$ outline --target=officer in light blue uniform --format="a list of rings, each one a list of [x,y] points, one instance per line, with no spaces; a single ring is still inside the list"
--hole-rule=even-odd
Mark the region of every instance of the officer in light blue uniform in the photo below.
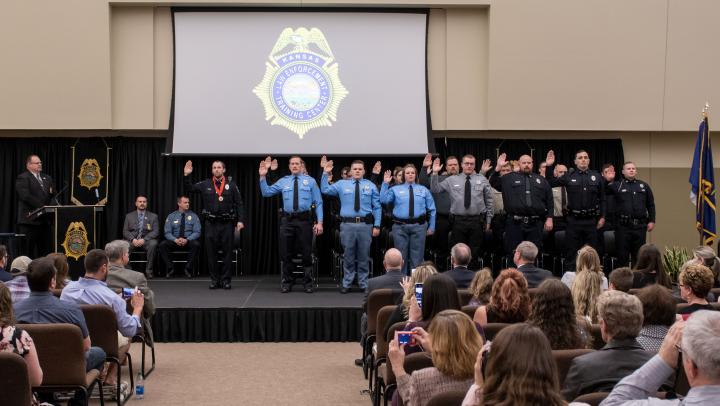
[[[321,181],[321,190],[323,194],[340,197],[340,239],[344,250],[343,257],[343,285],[340,292],[344,294],[349,291],[356,274],[359,286],[362,290],[366,290],[369,273],[369,263],[370,249],[373,237],[379,235],[382,214],[377,187],[372,181],[363,179],[365,172],[363,161],[355,160],[351,165],[349,173],[351,178],[341,180],[331,185],[328,179],[333,167],[333,161],[327,161]]]
[[[174,271],[173,264],[170,257],[170,252],[177,250],[189,250],[186,266],[184,272],[188,278],[192,278],[194,259],[200,247],[199,238],[201,234],[201,223],[199,217],[194,212],[189,209],[190,203],[188,196],[180,196],[177,200],[178,210],[169,214],[165,222],[164,229],[165,240],[160,243],[159,248],[161,256],[165,263],[167,271],[166,276],[168,279],[172,276]]]
[[[281,194],[283,204],[283,211],[281,215],[279,230],[279,252],[284,265],[282,270],[281,293],[289,293],[294,281],[292,274],[294,265],[291,260],[298,254],[302,254],[302,263],[304,270],[304,289],[306,293],[313,293],[312,264],[312,244],[313,234],[320,235],[323,231],[323,204],[321,195],[316,181],[311,177],[302,173],[302,161],[300,157],[294,155],[290,160],[289,167],[291,174],[280,179],[272,185],[268,185],[266,178],[269,168],[265,160],[260,162],[259,172],[261,193],[265,198]],[[312,208],[314,204],[317,222],[313,225]]]
[[[430,191],[424,186],[415,183],[417,171],[414,165],[409,164],[404,167],[404,182],[391,188],[389,186],[392,176],[391,171],[386,171],[380,193],[380,200],[382,204],[394,203],[392,232],[395,248],[401,251],[404,261],[404,271],[406,275],[410,275],[410,269],[414,268],[423,261],[426,235],[432,235],[435,229],[436,211],[435,204]]]

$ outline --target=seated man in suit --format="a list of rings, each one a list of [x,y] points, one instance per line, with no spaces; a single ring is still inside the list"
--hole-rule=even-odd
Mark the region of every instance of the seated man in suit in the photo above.
[[[166,277],[170,278],[174,272],[173,263],[170,257],[170,250],[185,250],[189,251],[186,265],[184,271],[187,278],[192,278],[194,259],[200,247],[199,239],[201,232],[201,225],[199,217],[189,209],[190,205],[190,199],[186,196],[180,196],[177,200],[178,210],[172,213],[167,217],[164,228],[164,233],[166,240],[160,243],[159,250],[167,269]]]
[[[158,218],[156,214],[146,210],[147,206],[147,200],[146,196],[138,195],[135,202],[136,210],[127,214],[124,221],[123,230],[123,236],[130,244],[130,252],[140,249],[144,249],[147,255],[146,274],[147,278],[152,279],[153,275],[153,267],[155,252],[158,243],[157,240],[159,233]]]
[[[463,243],[456,243],[451,249],[451,259],[452,269],[443,273],[455,281],[458,289],[467,289],[474,278],[475,272],[468,269],[468,267],[472,259],[471,250],[469,246]]]
[[[536,245],[529,241],[522,241],[517,247],[514,252],[513,261],[516,265],[518,270],[524,275],[528,283],[528,288],[537,288],[544,280],[553,276],[551,272],[544,269],[538,268],[534,265],[538,253],[538,249]]]
[[[597,303],[602,337],[606,344],[602,349],[574,358],[563,385],[562,392],[566,400],[571,401],[581,395],[594,392],[609,392],[621,380],[635,371],[653,357],[653,353],[645,351],[636,339],[642,327],[643,321],[643,306],[638,298],[623,292],[614,290],[601,293]]]

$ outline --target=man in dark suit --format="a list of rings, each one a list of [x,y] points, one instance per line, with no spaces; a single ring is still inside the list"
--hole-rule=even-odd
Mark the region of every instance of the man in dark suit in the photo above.
[[[537,288],[544,280],[553,276],[551,272],[549,271],[535,266],[535,260],[538,254],[538,248],[534,243],[527,241],[522,241],[517,247],[514,252],[513,258],[513,262],[517,265],[517,269],[524,275],[528,283],[528,288]]]
[[[54,183],[51,177],[42,173],[42,162],[37,155],[29,155],[26,160],[26,171],[17,176],[15,188],[19,199],[18,208],[18,233],[26,235],[26,240],[28,244],[29,256],[36,258],[46,255],[51,252],[50,239],[52,232],[47,219],[36,215],[29,216],[34,211],[51,203],[52,196],[56,192]]]
[[[475,272],[468,269],[468,267],[472,258],[471,250],[469,246],[463,243],[456,243],[451,249],[451,259],[452,269],[448,271],[444,272],[444,274],[452,278],[455,282],[458,289],[467,289],[474,278]]]
[[[145,250],[147,262],[145,271],[147,278],[151,279],[153,276],[153,267],[156,247],[158,243],[159,230],[158,215],[147,210],[147,200],[146,196],[138,195],[135,202],[136,210],[127,214],[124,221],[123,230],[123,236],[130,244],[130,252],[141,249]]]

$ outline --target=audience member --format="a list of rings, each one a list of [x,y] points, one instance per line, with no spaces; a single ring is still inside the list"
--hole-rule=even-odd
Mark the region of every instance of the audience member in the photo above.
[[[602,289],[603,291],[608,289],[608,282],[603,272],[599,255],[595,249],[586,245],[579,250],[576,257],[576,272],[569,271],[564,273],[561,279],[568,287],[572,289],[573,282],[578,274],[585,271],[594,272],[601,276],[602,282]]]
[[[714,276],[709,268],[703,265],[691,264],[683,267],[678,278],[678,282],[681,298],[690,305],[678,311],[678,314],[682,315],[683,319],[687,320],[688,316],[698,310],[715,310],[708,302],[706,298],[713,285]]]
[[[383,333],[386,338],[391,326],[396,323],[399,322],[407,321],[410,307],[410,302],[415,294],[415,284],[424,284],[425,280],[430,276],[439,273],[432,263],[421,263],[415,270],[410,277],[404,277],[401,283],[404,293],[399,303],[387,321],[383,329]],[[382,328],[382,326],[378,326],[378,328]]]
[[[143,294],[145,303],[142,311],[149,317],[155,314],[154,292],[148,287],[148,283],[146,277],[142,273],[136,272],[126,267],[129,262],[129,257],[130,243],[123,240],[115,240],[105,245],[105,252],[109,258],[108,273],[106,283],[109,288],[119,293],[122,288],[138,288]]]
[[[55,289],[62,290],[71,280],[69,276],[69,266],[66,255],[61,253],[51,253],[46,256],[52,260],[56,270],[56,280]]]
[[[43,373],[40,366],[36,348],[31,338],[28,333],[14,325],[13,308],[13,303],[10,290],[2,283],[0,283],[0,351],[9,352],[19,355],[24,359],[27,365],[29,380],[31,386],[39,386],[42,382]]]
[[[525,324],[516,324],[502,329],[493,340],[491,349],[487,357],[487,367],[485,376],[483,376],[483,363],[482,352],[477,355],[475,365],[474,382],[461,405],[465,406],[505,405],[529,405],[560,406],[566,404],[559,391],[557,367],[552,355],[551,347],[545,334],[536,327]]]
[[[480,325],[483,326],[489,323],[513,323],[524,322],[530,314],[530,302],[527,281],[523,275],[516,269],[510,268],[502,271],[493,283],[489,305],[478,307],[474,315],[474,321]]]
[[[633,288],[638,289],[648,285],[656,283],[667,288],[671,288],[671,281],[664,269],[662,261],[662,255],[659,249],[654,244],[645,244],[640,247],[638,253],[634,273]]]
[[[643,326],[639,333],[637,340],[646,351],[657,353],[671,325],[675,322],[676,302],[669,290],[657,284],[653,284],[641,289],[640,289],[636,295],[643,305]]]
[[[695,260],[709,268],[713,272],[714,278],[714,283],[713,287],[717,287],[720,286],[720,261],[712,247],[705,245],[696,247],[693,251],[693,256]]]
[[[570,290],[561,281],[554,279],[548,279],[541,284],[532,300],[532,309],[528,318],[528,324],[538,327],[547,337],[553,350],[584,348],[588,347],[589,339],[588,329],[591,325],[583,318],[578,319],[575,310]]]
[[[629,376],[618,383],[606,399],[602,402],[603,406],[651,405],[656,406],[691,405],[707,405],[716,404],[720,398],[720,337],[720,312],[699,311],[686,322],[679,322],[671,327],[663,342],[658,354]],[[682,353],[682,363],[690,388],[684,399],[672,399],[662,400],[655,397],[658,388],[676,372],[680,353]]]
[[[466,391],[471,385],[473,381],[475,356],[482,350],[483,340],[470,319],[466,314],[456,310],[446,310],[437,314],[433,319],[427,332],[420,328],[415,329],[417,339],[428,352],[432,359],[433,367],[413,371],[411,375],[407,374],[404,367],[405,353],[402,346],[398,344],[398,335],[389,344],[388,357],[397,380],[397,392],[402,399],[405,406],[421,406],[426,404],[434,395],[453,390]],[[443,276],[437,275],[430,278]]]
[[[526,279],[528,284],[528,288],[537,288],[544,280],[553,276],[551,272],[547,270],[539,268],[535,266],[535,261],[538,254],[538,249],[536,245],[529,241],[522,241],[517,247],[514,252],[513,261],[517,266],[517,270],[521,272]]]
[[[0,245],[0,282],[6,282],[12,279],[12,275],[6,270],[7,262],[9,258],[7,249],[5,245]]]
[[[468,288],[475,274],[475,272],[468,269],[470,263],[472,259],[471,249],[467,244],[461,243],[456,243],[451,249],[451,263],[452,269],[443,273],[454,280],[458,289],[464,289]]]
[[[609,289],[614,290],[618,290],[623,292],[628,293],[633,286],[634,274],[631,268],[627,267],[620,267],[612,271],[609,276]]]
[[[584,271],[579,273],[572,285],[571,291],[577,316],[584,318],[589,322],[594,324],[598,322],[598,312],[597,305],[598,299],[602,291],[602,283],[601,274],[593,271]]]
[[[618,291],[606,291],[600,297],[597,305],[600,321],[600,328],[602,337],[606,344],[603,349],[574,358],[572,362],[564,383],[562,392],[566,399],[570,401],[583,394],[595,392],[610,391],[617,382],[633,372],[651,358],[652,354],[644,350],[636,339],[643,323],[642,304],[637,297]]]
[[[59,300],[50,291],[56,287],[56,271],[52,259],[46,257],[32,261],[28,268],[27,279],[31,292],[29,297],[21,302],[14,305],[14,312],[16,320],[21,323],[34,324],[44,324],[61,323],[74,324],[80,328],[83,338],[83,343],[86,359],[86,371],[96,369],[102,371],[106,355],[101,347],[91,347],[91,340],[83,313],[77,305],[69,302]]]
[[[469,287],[469,291],[473,295],[468,304],[470,306],[480,306],[487,305],[489,302],[493,283],[493,279],[491,269],[486,267],[476,273]]]
[[[30,290],[28,286],[26,275],[28,266],[31,260],[28,256],[21,256],[14,259],[11,264],[10,271],[12,278],[10,281],[4,282],[10,291],[12,296],[13,303],[17,303],[27,298],[30,294]]]

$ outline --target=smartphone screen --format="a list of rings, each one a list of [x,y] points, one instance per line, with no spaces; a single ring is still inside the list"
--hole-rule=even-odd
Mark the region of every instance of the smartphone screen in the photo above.
[[[422,283],[419,283],[415,284],[415,297],[420,308],[422,309],[422,295],[423,285]]]
[[[131,288],[123,288],[122,291],[122,297],[125,299],[132,297],[133,293],[134,293],[135,289]]]

